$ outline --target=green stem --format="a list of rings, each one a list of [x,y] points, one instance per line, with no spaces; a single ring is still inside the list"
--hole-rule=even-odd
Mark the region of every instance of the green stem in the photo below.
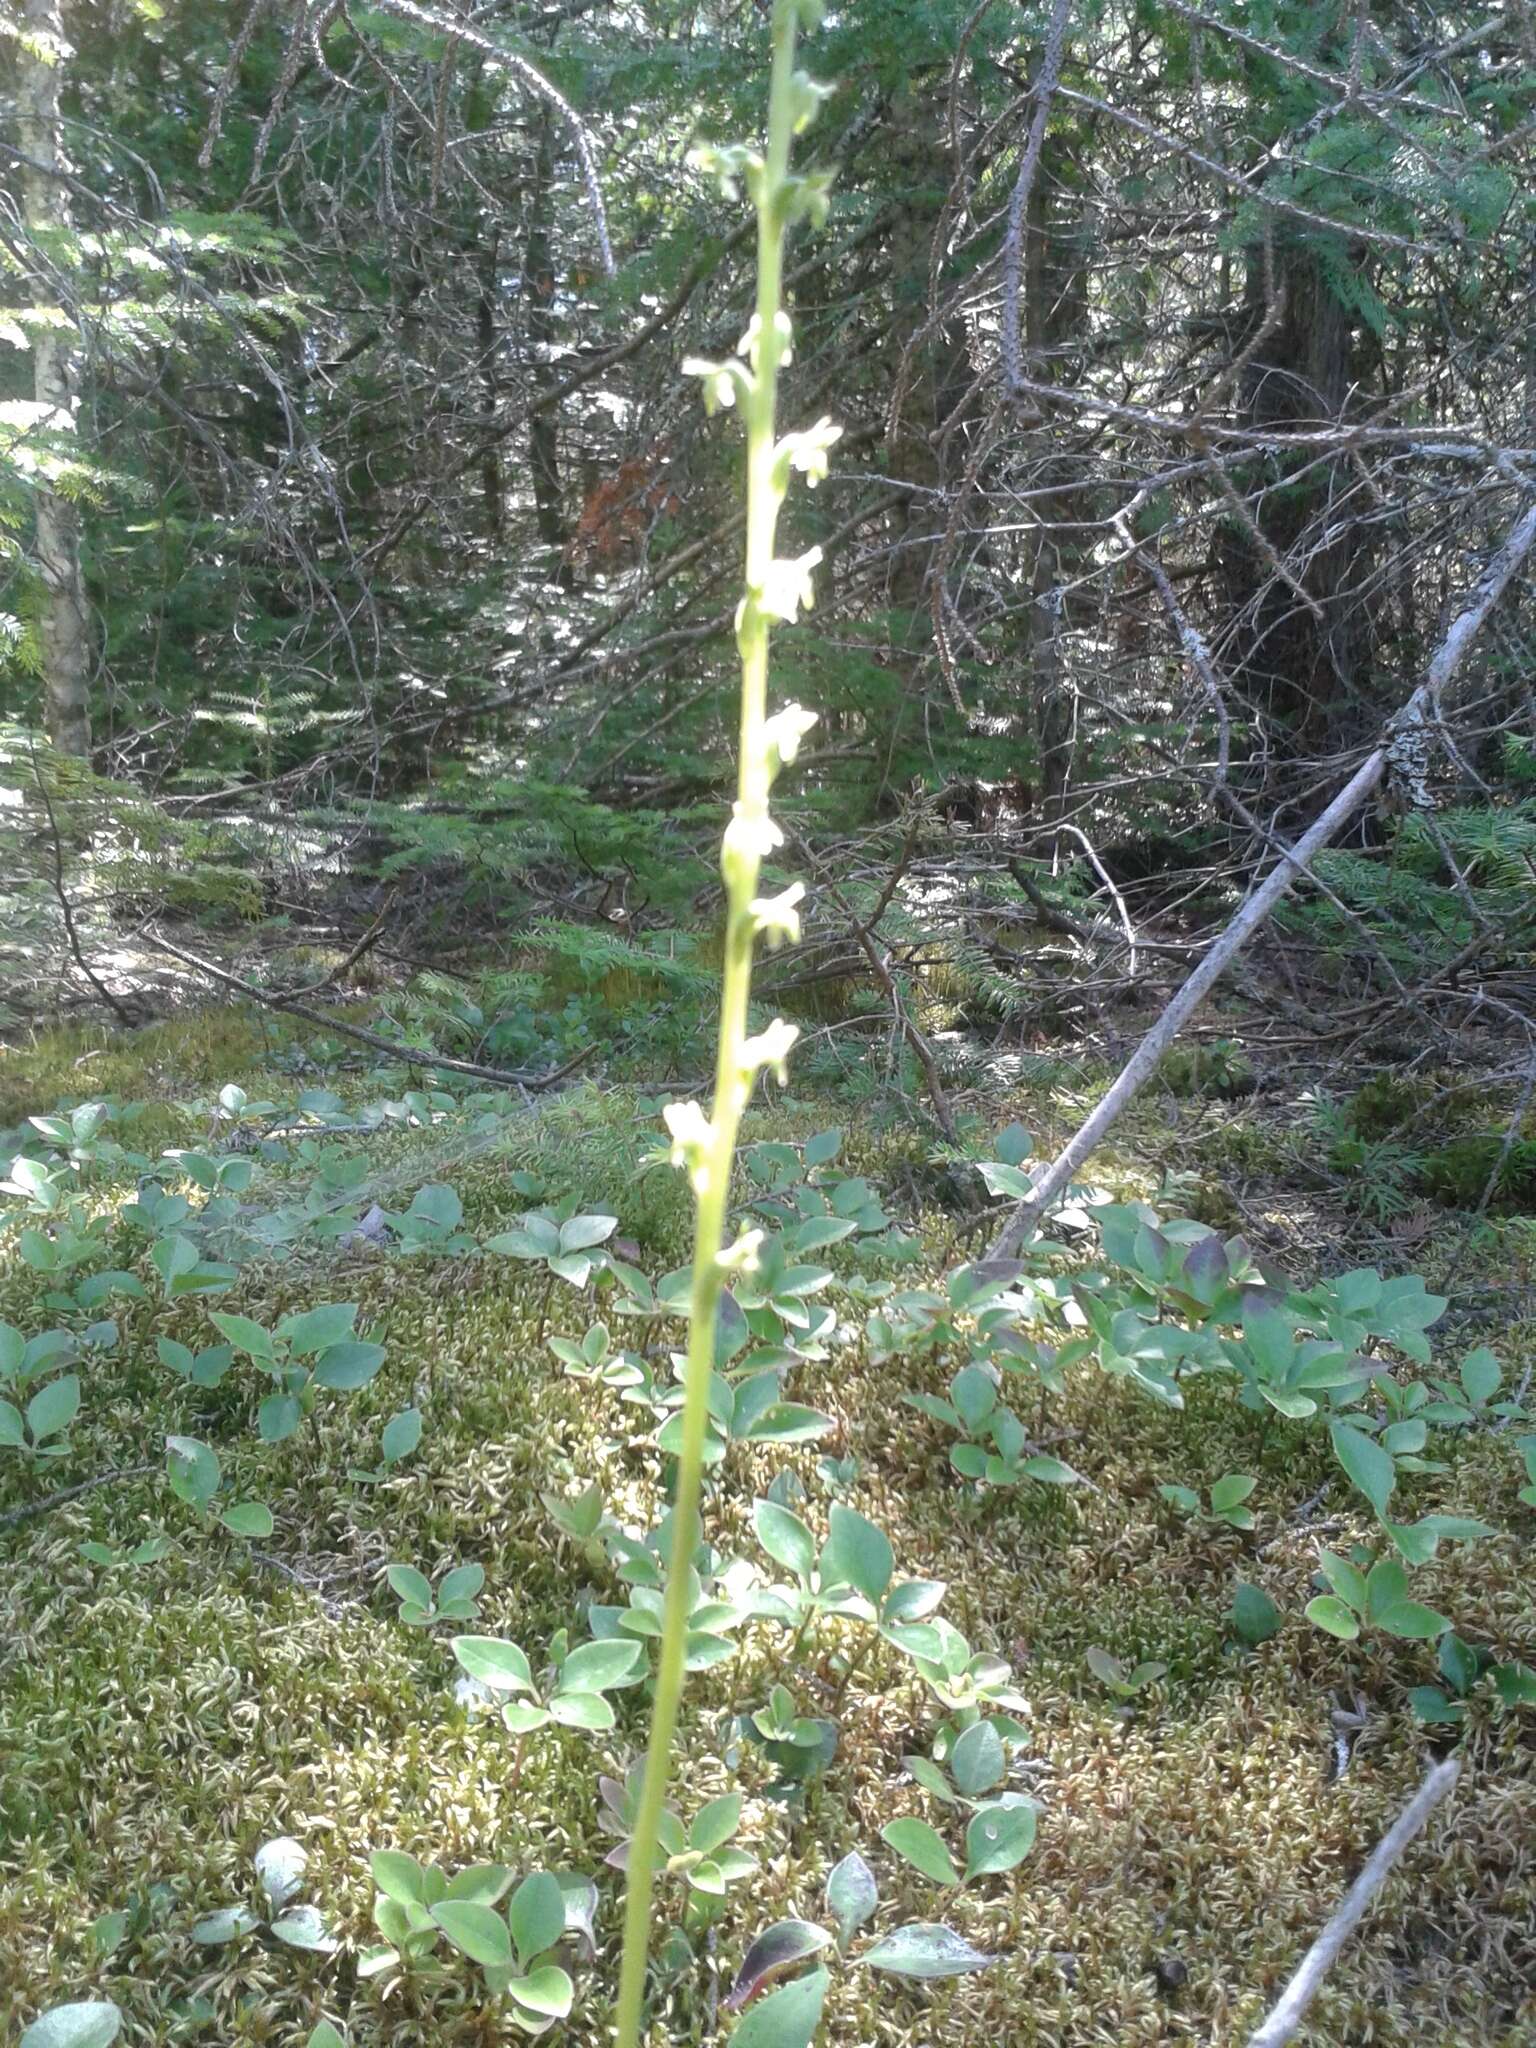
[[[756,926],[754,911],[761,850],[745,835],[722,857],[727,913],[719,1034],[709,1144],[694,1170],[697,1196],[681,1445],[678,1454],[668,1573],[646,1761],[631,1839],[615,2029],[616,2048],[638,2048],[643,2020],[657,1837],[666,1797],[672,1746],[684,1681],[690,1603],[689,1572],[700,1537],[699,1509],[717,1314],[725,1276],[721,1261],[738,1129],[754,1077],[743,1066]],[[767,152],[757,191],[757,332],[755,373],[741,403],[747,448],[746,591],[738,623],[741,693],[737,820],[749,827],[766,825],[774,765],[765,736],[769,617],[758,600],[771,575],[780,492],[774,477],[777,381],[785,344],[779,330],[784,198],[794,120],[792,93],[798,0],[774,0]]]

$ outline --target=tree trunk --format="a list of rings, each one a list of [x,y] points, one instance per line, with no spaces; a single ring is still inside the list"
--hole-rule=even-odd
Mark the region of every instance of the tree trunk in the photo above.
[[[1072,762],[1075,719],[1062,642],[1065,625],[1062,587],[1076,576],[1086,550],[1080,460],[1059,451],[1064,429],[1055,423],[1035,430],[1043,451],[1034,486],[1052,485],[1051,494],[1035,501],[1039,524],[1032,550],[1030,626],[1033,712],[1045,814],[1053,823],[1065,815]],[[1024,253],[1025,339],[1032,378],[1053,382],[1062,375],[1062,359],[1081,335],[1087,315],[1086,278],[1070,157],[1063,145],[1048,137],[1028,207]],[[1058,203],[1071,187],[1069,205]]]
[[[480,259],[476,312],[478,369],[481,386],[481,407],[488,434],[480,463],[481,486],[486,536],[493,544],[501,541],[504,531],[504,496],[500,444],[489,436],[496,423],[499,389],[497,361],[498,336],[496,319],[499,267],[499,237],[493,225],[487,227],[488,238]]]
[[[1235,518],[1223,528],[1225,585],[1235,622],[1236,677],[1250,702],[1279,721],[1306,751],[1328,740],[1340,709],[1357,703],[1368,678],[1375,627],[1362,590],[1365,544],[1361,526],[1343,512],[1351,481],[1345,461],[1309,464],[1304,475],[1285,481],[1291,463],[1266,464],[1267,489],[1256,516],[1260,535],[1318,607],[1310,611]],[[1245,372],[1241,394],[1246,421],[1254,427],[1291,429],[1340,424],[1347,412],[1352,387],[1353,317],[1330,288],[1311,249],[1295,244],[1276,251],[1277,279],[1284,296],[1280,316]],[[1265,315],[1264,271],[1259,251],[1249,251],[1246,293],[1255,327]],[[1247,494],[1260,479],[1236,473],[1238,491]]]
[[[533,386],[541,394],[553,387],[551,348],[555,338],[553,266],[550,233],[554,163],[554,131],[550,108],[542,103],[538,117],[537,148],[530,199],[523,283]],[[534,411],[529,422],[529,451],[536,524],[540,540],[555,556],[554,576],[563,587],[569,587],[572,569],[563,556],[568,540],[559,458],[559,417],[553,405]]]
[[[35,565],[42,593],[39,632],[45,700],[45,725],[52,744],[63,753],[87,758],[90,751],[89,683],[91,662],[90,633],[81,569],[79,516],[73,502],[44,483],[36,491]],[[20,138],[23,154],[21,193],[25,231],[41,257],[38,267],[42,303],[51,295],[44,280],[63,273],[68,260],[61,245],[68,227],[59,126],[60,84],[69,49],[64,40],[60,0],[27,0],[25,20],[28,39],[43,50],[19,45],[16,62]],[[71,374],[76,333],[72,322],[35,329],[32,344],[35,400],[40,408],[39,430],[56,446],[77,432]]]

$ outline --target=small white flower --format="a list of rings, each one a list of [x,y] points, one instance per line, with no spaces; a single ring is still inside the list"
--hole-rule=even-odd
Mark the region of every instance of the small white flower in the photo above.
[[[682,368],[684,374],[701,378],[706,413],[713,415],[717,410],[734,408],[739,394],[745,396],[750,392],[751,379],[744,365],[735,361],[720,361],[691,357],[684,360]]]
[[[755,899],[749,906],[757,935],[763,938],[770,951],[785,943],[798,943],[801,935],[801,923],[798,908],[806,893],[804,884],[796,881],[777,896]]]
[[[788,434],[781,439],[776,450],[776,477],[781,489],[787,487],[790,470],[800,471],[806,476],[808,487],[813,488],[828,475],[828,452],[842,436],[843,428],[827,416],[808,429]]]
[[[727,884],[732,883],[740,873],[747,872],[755,880],[757,865],[783,842],[782,832],[766,812],[746,812],[737,802],[722,839],[721,866]]]
[[[665,1105],[663,1116],[672,1140],[669,1157],[672,1164],[687,1169],[695,1193],[705,1193],[709,1180],[709,1154],[715,1135],[712,1125],[698,1102],[689,1100]]]
[[[801,607],[808,611],[814,607],[813,572],[822,560],[822,549],[815,546],[799,557],[774,559],[760,589],[754,593],[758,607],[765,615],[793,623]]]
[[[778,361],[787,366],[793,359],[793,328],[790,316],[781,309],[774,315],[774,331],[778,344]],[[756,368],[759,363],[759,345],[761,330],[760,318],[754,313],[739,343],[739,352]]]
[[[718,1254],[717,1263],[724,1272],[747,1274],[756,1272],[759,1261],[759,1252],[764,1236],[763,1229],[752,1229],[742,1234],[734,1244],[724,1249]]]
[[[787,1080],[787,1058],[800,1034],[798,1027],[778,1017],[761,1033],[747,1039],[742,1046],[742,1067],[745,1074],[752,1076],[764,1069],[771,1070],[782,1086]]]
[[[770,772],[776,775],[781,767],[793,763],[799,752],[801,742],[817,722],[817,714],[791,702],[765,721],[764,739],[770,760]]]

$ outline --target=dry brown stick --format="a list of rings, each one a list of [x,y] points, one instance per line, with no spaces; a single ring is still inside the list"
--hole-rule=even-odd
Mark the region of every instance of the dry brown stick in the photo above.
[[[43,1515],[87,1493],[107,1485],[146,1475],[159,1469],[155,1464],[148,1462],[128,1467],[113,1469],[59,1490],[37,1501],[28,1503],[0,1514],[0,1529],[7,1529]]]
[[[1318,852],[1325,848],[1381,782],[1390,763],[1411,783],[1423,773],[1421,755],[1427,743],[1429,720],[1439,718],[1441,696],[1492,609],[1536,541],[1536,504],[1533,500],[1484,571],[1432,657],[1426,677],[1384,729],[1377,746],[1294,846],[1281,851],[1279,858],[1169,1002],[1104,1096],[1034,1185],[1033,1194],[1014,1207],[991,1246],[990,1257],[1014,1256],[1046,1210],[1152,1075],[1164,1053],[1222,975]]]
[[[588,1046],[563,1064],[540,1075],[505,1070],[412,1048],[312,1007],[289,995],[264,989],[179,946],[151,929],[143,934],[150,944],[200,973],[258,1003],[301,1018],[379,1050],[406,1065],[438,1068],[505,1086],[536,1090],[546,1088],[566,1077],[594,1054],[596,1046]]]
[[[1433,1809],[1454,1787],[1461,1769],[1459,1759],[1450,1758],[1430,1769],[1415,1795],[1372,1854],[1347,1894],[1308,1952],[1269,2016],[1251,2036],[1247,2048],[1283,2048],[1293,2037],[1324,1977],[1410,1843],[1423,1827]]]

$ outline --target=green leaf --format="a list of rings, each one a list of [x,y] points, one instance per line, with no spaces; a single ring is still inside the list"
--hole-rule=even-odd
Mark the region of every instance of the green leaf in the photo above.
[[[1081,1474],[1061,1461],[1048,1456],[1039,1455],[1026,1458],[1019,1468],[1023,1475],[1039,1482],[1054,1485],[1070,1485],[1083,1483]]]
[[[27,1441],[23,1416],[20,1410],[8,1400],[0,1399],[0,1446],[19,1448],[24,1447]]]
[[[174,1492],[191,1505],[202,1507],[213,1498],[220,1484],[221,1472],[218,1457],[209,1447],[195,1438],[169,1435],[166,1439],[167,1453],[167,1477]]]
[[[496,1904],[511,1882],[513,1873],[503,1865],[485,1864],[470,1866],[456,1875],[447,1885],[444,1897],[453,1900],[464,1900],[485,1904]]]
[[[445,1899],[431,1905],[430,1915],[452,1944],[473,1961],[485,1966],[511,1962],[513,1958],[512,1940],[507,1925],[492,1907],[478,1902]]]
[[[481,1636],[459,1636],[452,1639],[451,1647],[462,1669],[471,1677],[495,1689],[507,1691],[534,1691],[532,1671],[527,1657],[517,1645],[500,1639]]]
[[[637,1673],[643,1666],[644,1651],[638,1643],[617,1639],[590,1642],[580,1646],[568,1655],[561,1669],[559,1685],[560,1692],[599,1693],[619,1684]]]
[[[40,1442],[67,1429],[78,1413],[80,1404],[80,1383],[77,1375],[69,1374],[44,1386],[29,1401],[26,1410],[26,1422],[34,1441]]]
[[[348,1340],[325,1348],[316,1361],[313,1374],[315,1384],[332,1391],[354,1391],[369,1383],[376,1375],[385,1357],[384,1345],[353,1340]]]
[[[1229,1474],[1217,1481],[1211,1489],[1210,1500],[1213,1513],[1219,1515],[1227,1512],[1247,1500],[1257,1486],[1257,1478],[1235,1474]]]
[[[1404,1599],[1388,1606],[1376,1617],[1380,1627],[1395,1637],[1412,1640],[1433,1640],[1451,1626],[1449,1619],[1419,1603]]]
[[[506,1985],[507,1992],[517,2004],[535,2013],[559,2019],[569,2013],[573,2002],[574,1992],[571,1980],[564,1970],[554,1965],[546,1965],[524,1976],[512,1979]]]
[[[386,1574],[387,1582],[399,1601],[429,1610],[433,1607],[433,1593],[430,1580],[416,1568],[408,1564],[400,1563],[388,1566]]]
[[[739,1823],[743,1801],[741,1794],[727,1794],[709,1801],[697,1814],[688,1831],[688,1846],[690,1850],[710,1856],[731,1838]]]
[[[809,1579],[815,1563],[815,1545],[810,1530],[798,1515],[770,1500],[757,1500],[753,1508],[753,1525],[759,1541],[768,1555],[802,1579]]]
[[[255,1502],[235,1503],[225,1511],[220,1518],[225,1527],[233,1534],[247,1539],[265,1539],[273,1533],[274,1519],[270,1511],[265,1505]]]
[[[1006,1771],[1006,1757],[1002,1740],[995,1724],[989,1720],[980,1720],[959,1734],[949,1758],[949,1767],[959,1790],[968,1797],[979,1797],[1000,1783]]]
[[[1304,1611],[1307,1618],[1330,1634],[1342,1640],[1355,1640],[1360,1632],[1360,1623],[1355,1613],[1339,1599],[1330,1595],[1317,1597],[1310,1601]]]
[[[557,1879],[546,1870],[526,1876],[514,1892],[507,1908],[507,1921],[520,1964],[525,1970],[535,1957],[554,1947],[564,1933],[565,1917],[564,1897]]]
[[[791,1918],[776,1922],[753,1939],[724,2002],[725,2010],[737,2011],[751,2001],[761,1989],[797,1968],[810,1957],[828,1946],[832,1940],[824,1928],[800,1919]]]
[[[356,1304],[324,1304],[307,1311],[287,1316],[277,1325],[276,1336],[285,1341],[291,1351],[301,1357],[313,1356],[352,1338],[358,1309]]]
[[[940,1884],[954,1886],[960,1883],[960,1875],[943,1840],[931,1825],[919,1819],[908,1817],[889,1822],[881,1830],[882,1839],[900,1856],[927,1877]]]
[[[818,1969],[772,1992],[750,2011],[730,2035],[728,2048],[810,2048],[819,2027],[830,1979],[825,1969]]]
[[[259,1361],[270,1363],[275,1357],[272,1334],[251,1318],[239,1314],[211,1312],[211,1321],[234,1348]]]
[[[414,1858],[402,1852],[378,1850],[370,1857],[370,1869],[375,1883],[387,1898],[403,1904],[426,1904],[425,1876],[423,1866]]]
[[[257,1414],[258,1432],[263,1441],[271,1443],[284,1441],[296,1432],[302,1420],[302,1407],[297,1397],[289,1394],[267,1396],[259,1403]]]
[[[785,1402],[775,1402],[764,1410],[744,1432],[744,1440],[756,1442],[790,1442],[811,1441],[831,1431],[835,1426],[831,1417],[801,1404]]]
[[[954,1930],[936,1923],[910,1923],[878,1941],[856,1958],[860,1963],[875,1970],[920,1979],[938,1979],[971,1973],[987,1967],[998,1958],[976,1949]]]
[[[313,2029],[307,2039],[306,2048],[348,2048],[344,2037],[329,2021],[321,2020]]]
[[[270,1933],[287,1946],[314,1953],[334,1953],[339,1946],[338,1942],[328,1934],[319,1910],[315,1906],[306,1904],[289,1907],[270,1922]]]
[[[1272,1638],[1280,1628],[1280,1612],[1274,1601],[1258,1586],[1243,1581],[1235,1590],[1232,1608],[1232,1621],[1235,1632],[1243,1642],[1255,1647]]]
[[[1373,1439],[1349,1424],[1336,1422],[1331,1425],[1331,1436],[1336,1456],[1350,1480],[1382,1517],[1395,1486],[1396,1473],[1392,1457]]]
[[[1479,1348],[1468,1354],[1460,1367],[1460,1381],[1469,1401],[1476,1407],[1483,1407],[1495,1397],[1502,1380],[1502,1371],[1496,1358],[1487,1348]]]
[[[878,1885],[871,1867],[857,1851],[851,1851],[834,1866],[827,1879],[826,1892],[827,1905],[839,1929],[840,1947],[844,1948],[853,1934],[872,1917],[878,1905]]]
[[[420,1408],[410,1407],[397,1413],[385,1424],[381,1439],[381,1454],[386,1464],[398,1463],[415,1451],[420,1442],[423,1429],[423,1418]]]
[[[835,1502],[830,1511],[830,1533],[826,1549],[836,1577],[851,1585],[878,1607],[890,1583],[894,1570],[894,1556],[890,1542],[882,1530],[854,1510]]]
[[[950,1388],[950,1399],[966,1428],[973,1432],[979,1431],[998,1404],[997,1385],[990,1374],[975,1366],[966,1366],[954,1375]]]
[[[233,1907],[218,1910],[199,1918],[190,1929],[191,1940],[201,1945],[221,1945],[241,1937],[255,1930],[261,1923],[258,1915],[248,1908]]]
[[[117,2038],[122,2022],[121,2011],[114,2002],[93,2000],[68,2003],[54,2007],[32,2022],[22,2034],[19,2048],[105,2048]]]
[[[561,1691],[549,1699],[549,1714],[560,1724],[593,1732],[602,1732],[612,1728],[616,1720],[614,1709],[604,1696],[595,1692]]]
[[[1493,1672],[1494,1687],[1501,1701],[1507,1706],[1536,1705],[1536,1672],[1519,1662],[1498,1665]]]
[[[968,1825],[966,1839],[967,1853],[966,1880],[1011,1869],[1028,1855],[1036,1839],[1037,1815],[1032,1803],[1022,1802],[989,1805],[976,1814]]]
[[[559,1251],[568,1254],[588,1250],[607,1241],[617,1228],[617,1218],[610,1216],[585,1215],[571,1218],[559,1228]]]

